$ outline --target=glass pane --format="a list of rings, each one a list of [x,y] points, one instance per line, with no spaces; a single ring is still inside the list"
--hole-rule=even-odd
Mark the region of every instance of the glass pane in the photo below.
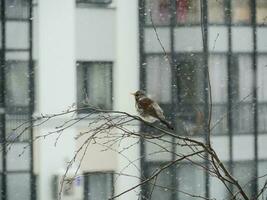
[[[79,63],[77,70],[77,96],[78,106],[83,107],[81,106],[92,105],[104,109],[112,109],[112,71],[110,63]]]
[[[177,58],[177,62],[178,72],[177,76],[178,88],[179,97],[181,98],[181,103],[192,104],[196,105],[197,103],[202,102],[203,94],[203,70],[202,61],[201,57],[193,54],[189,55],[179,55]]]
[[[24,19],[29,17],[29,4],[30,0],[6,0],[6,16],[7,18],[11,18]]]
[[[209,0],[208,3],[208,17],[209,23],[219,23],[221,24],[225,22],[225,5],[224,0]]]
[[[176,11],[177,15],[176,17],[177,23],[182,24],[195,24],[200,23],[200,1],[192,0],[176,0]]]
[[[164,55],[160,55],[162,56],[153,56],[147,57],[147,63],[146,72],[147,76],[146,79],[146,83],[148,94],[152,95],[152,98],[161,103],[171,103],[171,69],[167,59],[164,59]]]
[[[6,103],[8,107],[16,106],[17,107],[23,107],[28,106],[29,101],[28,94],[28,89],[29,85],[28,78],[28,71],[27,62],[23,61],[9,61],[8,63],[7,61],[6,76]]]
[[[86,95],[86,87],[84,85],[85,80],[84,82],[84,80],[86,75],[83,74],[85,74],[84,72],[84,68],[85,68],[83,64],[81,63],[79,64],[77,64],[77,103],[78,107],[82,107],[82,106],[86,105],[85,97]]]
[[[92,200],[109,199],[113,194],[112,190],[113,186],[112,179],[112,174],[105,174],[95,173],[97,174],[92,174],[88,175],[89,180],[88,191],[89,191],[88,195],[88,199]]]
[[[7,155],[7,170],[10,171],[16,171],[29,170],[30,168],[30,144],[26,143],[13,143],[10,149],[8,150]],[[28,147],[24,149],[25,146],[29,146]]]
[[[29,140],[30,138],[30,129],[24,129],[30,124],[25,122],[28,122],[29,120],[29,116],[27,115],[23,115],[7,114],[6,117],[6,137],[7,141],[22,141]],[[23,126],[22,124],[24,123],[25,123]],[[15,128],[20,127],[17,129]]]
[[[267,72],[266,68],[267,59],[266,55],[259,55],[258,58],[258,71],[257,69],[258,75],[257,91],[258,93],[258,128],[260,132],[267,132],[267,81],[266,76],[267,78]]]
[[[25,49],[29,48],[29,26],[28,22],[16,21],[7,21],[6,26],[6,48],[13,49]]]
[[[152,18],[155,25],[166,25],[170,24],[170,0],[146,0],[145,4],[146,4],[145,16],[146,24],[152,24],[151,19],[150,13],[151,11]]]
[[[251,0],[233,0],[231,1],[232,5],[232,22],[235,23],[250,23],[251,21],[250,1]]]
[[[174,191],[170,189],[173,188],[172,183],[172,179],[173,173],[171,169],[169,168],[167,168],[160,173],[156,180],[154,189],[152,195],[150,199],[157,200],[171,200],[172,198],[172,194]],[[150,176],[164,165],[165,164],[160,165],[153,165],[155,166],[149,165],[148,170],[148,175]],[[153,178],[152,181],[147,185],[148,187],[148,194],[152,193],[151,192],[152,186],[154,182]]]
[[[203,88],[204,90],[203,82],[204,84],[203,77],[204,73],[203,72],[203,68],[202,61],[201,57],[194,54],[186,55],[181,54],[177,56],[177,65],[178,69],[177,80],[178,86],[179,108],[179,112],[178,122],[182,122],[184,125],[179,124],[178,130],[185,129],[187,133],[192,134],[201,131],[202,127],[203,117]]]
[[[184,192],[194,195],[195,194],[202,196],[204,196],[205,189],[204,180],[204,174],[203,170],[199,169],[195,166],[193,166],[189,164],[183,164],[178,166],[177,170],[178,189],[181,191],[178,195],[179,195],[179,199],[187,200],[191,200],[193,198],[189,195],[187,195],[181,192]]]
[[[253,163],[251,162],[247,162],[241,163],[242,162],[238,163],[234,163],[233,173],[236,178],[241,186],[243,186],[246,184],[247,184],[246,187],[243,187],[245,191],[248,195],[249,196],[251,196],[253,192],[253,188],[252,185],[253,185],[251,181],[253,178],[254,171],[253,167]],[[234,193],[238,191],[235,187],[234,189]],[[237,197],[240,197],[238,194]]]
[[[30,180],[30,176],[29,174],[13,173],[7,175],[7,190],[8,200],[30,200]]]
[[[238,104],[238,108],[233,110],[234,129],[235,133],[251,133],[253,130],[253,104],[251,103],[252,97],[252,73],[253,75],[252,67],[251,58],[249,54],[243,54],[245,55],[241,55],[234,57],[232,64],[233,67],[231,68],[233,76],[232,92],[234,105]]]
[[[222,54],[217,54],[219,55],[210,55],[209,58],[209,69],[210,75],[211,89],[212,99],[213,103],[226,103],[228,99],[227,90],[228,84],[227,65],[227,60],[226,56]]]
[[[265,179],[267,172],[267,160],[263,161],[260,161],[258,167],[258,173],[259,177],[262,176],[264,176],[264,178],[262,178],[258,179],[258,180],[259,188],[258,186],[259,192],[263,187],[265,183],[266,179],[266,177]],[[266,200],[267,196],[267,190],[265,190],[261,196],[260,195],[259,199],[264,199],[261,197],[265,197]]]
[[[98,107],[107,109],[111,109],[112,105],[111,104],[111,98],[112,94],[111,93],[112,79],[111,68],[110,64],[102,64],[96,63],[91,65],[90,65],[87,70],[87,77],[88,77],[87,81],[87,85],[88,91],[87,89],[88,99],[88,103]]]
[[[227,131],[227,117],[226,112],[227,114],[228,89],[228,85],[227,64],[227,59],[225,55],[221,55],[217,54],[219,55],[210,55],[209,60],[209,70],[210,74],[211,90],[213,106],[212,111],[212,116],[211,127],[212,133],[220,134],[228,132]],[[220,122],[218,121],[221,120]]]
[[[266,24],[267,22],[267,1],[265,0],[257,0],[257,12],[256,10],[257,16],[257,23],[260,24]]]

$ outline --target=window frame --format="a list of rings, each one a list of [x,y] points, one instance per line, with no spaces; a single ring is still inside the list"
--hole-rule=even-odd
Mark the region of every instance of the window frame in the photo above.
[[[83,4],[96,5],[100,5],[98,6],[104,5],[108,5],[112,3],[112,0],[76,0],[76,3],[79,4]]]

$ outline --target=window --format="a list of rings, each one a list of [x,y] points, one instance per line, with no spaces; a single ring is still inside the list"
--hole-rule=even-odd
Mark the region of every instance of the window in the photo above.
[[[17,112],[23,111],[25,109],[29,106],[29,98],[28,89],[29,85],[28,66],[28,62],[24,61],[9,61],[5,64],[7,64],[6,71],[6,103],[7,109],[11,109],[16,111]]]
[[[166,59],[164,59],[164,55],[160,55],[162,56],[151,56],[147,58],[147,63],[146,72],[147,76],[146,80],[147,90],[149,94],[153,94],[153,99],[154,99],[158,102],[167,104],[172,102],[171,101],[171,69]]]
[[[251,22],[251,15],[250,4],[250,0],[233,0],[235,1],[231,1],[232,5],[232,22],[238,24],[247,24]]]
[[[112,62],[78,62],[77,71],[77,102],[78,108],[89,106],[93,106],[98,107],[104,109],[112,109]]]
[[[234,175],[238,180],[241,186],[242,184],[242,186],[246,185],[246,187],[244,187],[246,193],[251,197],[253,193],[253,182],[254,174],[253,161],[245,161],[241,162],[235,162],[233,168],[233,173]],[[234,193],[238,191],[238,189],[234,188]],[[241,196],[237,195],[237,199],[239,199],[239,197]]]
[[[208,17],[209,23],[214,23],[223,24],[225,21],[225,5],[224,0],[209,0],[208,3],[208,10],[209,8]]]
[[[86,3],[101,4],[108,4],[112,2],[112,0],[77,0],[77,3]]]
[[[265,0],[257,0],[256,4],[257,6],[257,12],[256,10],[257,18],[257,23],[259,24],[266,25],[267,23],[267,1]]]
[[[199,24],[200,22],[200,1],[192,0],[176,0],[176,19],[178,24],[188,24],[186,25],[193,24]]]
[[[156,180],[154,188],[153,187],[153,180],[151,184],[148,184],[148,191],[146,195],[147,195],[147,199],[160,200],[164,199],[165,200],[171,200],[172,198],[172,193],[176,190],[173,190],[172,181],[173,172],[172,168],[167,168],[160,173]],[[157,163],[155,164],[151,163],[148,167],[148,176],[150,176],[158,170],[165,164],[163,163]],[[152,195],[150,199],[149,196],[151,192],[152,189],[154,189]]]
[[[7,0],[5,1],[6,7],[6,17],[10,19],[27,19],[29,16],[29,7],[30,1],[28,0]]]
[[[204,196],[204,179],[205,175],[203,170],[201,169],[196,168],[196,166],[192,166],[191,164],[182,164],[177,167],[178,187],[178,189],[183,192],[178,193],[179,197],[179,199],[187,200],[191,200],[192,198],[193,197],[187,194],[197,194],[201,196]]]
[[[155,25],[166,25],[170,24],[170,1],[168,0],[146,0],[146,7],[145,14],[146,24],[151,24],[150,13],[151,11],[152,18]]]
[[[212,116],[211,127],[215,128],[211,130],[213,134],[218,134],[222,133],[226,134],[228,125],[227,120],[228,122],[227,117],[224,117],[220,123],[219,123],[215,126],[215,125],[217,121],[218,120],[227,113],[228,91],[228,87],[227,62],[227,58],[225,54],[213,54],[209,56],[209,69],[211,86],[212,104],[213,102]]]
[[[85,198],[83,199],[88,200],[93,200],[108,199],[113,196],[114,192],[113,176],[113,172],[93,172],[91,173],[86,173],[85,176],[84,190]]]

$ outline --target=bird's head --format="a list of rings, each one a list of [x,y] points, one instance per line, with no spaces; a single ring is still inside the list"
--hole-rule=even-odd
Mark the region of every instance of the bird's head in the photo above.
[[[140,100],[139,99],[145,96],[145,92],[141,90],[139,90],[134,93],[130,93],[133,95],[134,95],[136,100]]]

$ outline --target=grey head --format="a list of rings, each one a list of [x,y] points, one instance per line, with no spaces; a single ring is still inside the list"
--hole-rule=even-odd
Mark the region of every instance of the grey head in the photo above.
[[[139,90],[134,93],[131,94],[134,95],[137,102],[140,98],[141,98],[146,96],[145,92],[141,90]]]

